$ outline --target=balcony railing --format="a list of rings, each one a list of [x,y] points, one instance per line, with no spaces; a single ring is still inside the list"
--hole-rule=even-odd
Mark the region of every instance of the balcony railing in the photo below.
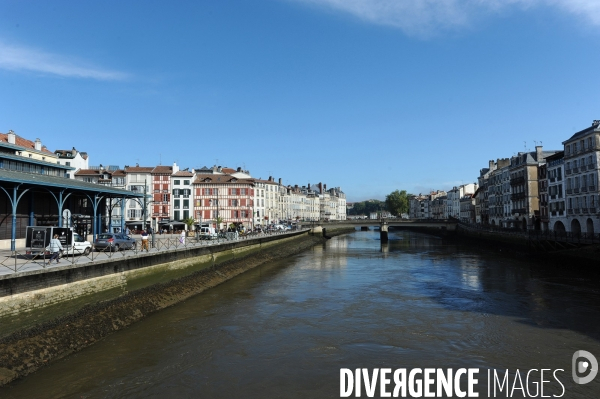
[[[584,186],[582,187],[581,188],[582,193],[583,192],[587,192],[588,188]]]
[[[596,187],[594,185],[590,185],[589,187],[589,191],[596,191]]]
[[[572,194],[573,193],[573,189],[569,189],[571,188],[567,189],[566,190],[566,194]]]
[[[573,173],[578,173],[579,172],[579,168],[578,167],[574,167],[573,169],[572,167]]]
[[[580,209],[578,208],[574,208],[574,213],[578,214],[580,211]]]
[[[573,191],[576,195],[577,194],[580,192],[580,189],[578,188],[574,188]]]
[[[588,208],[581,208],[581,212],[585,214],[586,213],[588,213]]]
[[[565,169],[565,173],[566,175],[570,175],[572,173],[571,169]]]
[[[526,213],[526,209],[524,208],[521,208],[517,209],[513,209],[512,212],[513,215],[518,213],[519,214],[524,215]]]
[[[517,193],[511,194],[511,200],[515,200],[524,199],[525,197],[525,193],[523,192],[519,193]]]
[[[523,184],[525,181],[524,177],[518,177],[510,180],[510,185],[516,185]]]
[[[588,170],[590,170],[595,168],[595,165],[594,164],[590,164],[588,165],[587,166]]]

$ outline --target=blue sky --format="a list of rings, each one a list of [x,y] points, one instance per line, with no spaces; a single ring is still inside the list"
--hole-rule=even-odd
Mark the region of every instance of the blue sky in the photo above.
[[[72,148],[88,152],[92,165],[149,165],[178,163],[182,168],[218,165],[247,168],[256,177],[280,176],[285,184],[325,183],[329,187],[340,186],[351,201],[383,197],[397,188],[416,193],[472,182],[490,159],[509,157],[542,141],[545,149],[561,149],[561,142],[600,117],[600,2],[593,0],[302,0],[136,1],[1,1],[0,8],[0,132],[11,130],[28,139],[40,138],[50,150]]]

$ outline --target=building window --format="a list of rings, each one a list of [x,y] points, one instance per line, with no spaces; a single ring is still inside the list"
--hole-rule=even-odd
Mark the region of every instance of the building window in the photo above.
[[[190,180],[184,180],[184,185],[190,185]]]
[[[175,201],[174,199],[174,209],[179,209],[180,207],[180,200],[176,199]]]
[[[174,185],[180,185],[180,180],[174,180]]]
[[[180,211],[174,211],[174,220],[179,221],[180,219]]]

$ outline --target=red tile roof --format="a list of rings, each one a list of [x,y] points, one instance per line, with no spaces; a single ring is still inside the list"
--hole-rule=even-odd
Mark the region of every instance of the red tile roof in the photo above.
[[[156,166],[152,171],[151,173],[154,174],[170,174],[173,172],[173,168],[170,166]]]
[[[255,180],[253,179],[240,179],[230,175],[219,175],[203,174],[199,174],[193,184],[254,184]]]
[[[15,134],[15,145],[21,147],[22,147],[28,150],[35,150],[35,144],[33,141],[25,139]],[[8,143],[8,134],[4,133],[0,133],[0,142],[4,143]],[[55,155],[45,147],[47,146],[42,146],[41,152],[44,152],[50,154],[51,154]]]
[[[124,170],[126,174],[127,173],[150,173],[153,171],[154,167],[142,167],[136,166],[134,167],[128,167]]]
[[[188,171],[179,171],[175,173],[171,176],[182,177],[193,177],[194,175],[192,172]]]

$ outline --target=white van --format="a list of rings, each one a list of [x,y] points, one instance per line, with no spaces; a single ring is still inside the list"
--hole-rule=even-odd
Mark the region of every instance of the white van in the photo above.
[[[199,235],[200,239],[206,239],[208,240],[215,239],[219,236],[218,235],[215,228],[213,227],[208,227],[202,226],[199,231]]]

